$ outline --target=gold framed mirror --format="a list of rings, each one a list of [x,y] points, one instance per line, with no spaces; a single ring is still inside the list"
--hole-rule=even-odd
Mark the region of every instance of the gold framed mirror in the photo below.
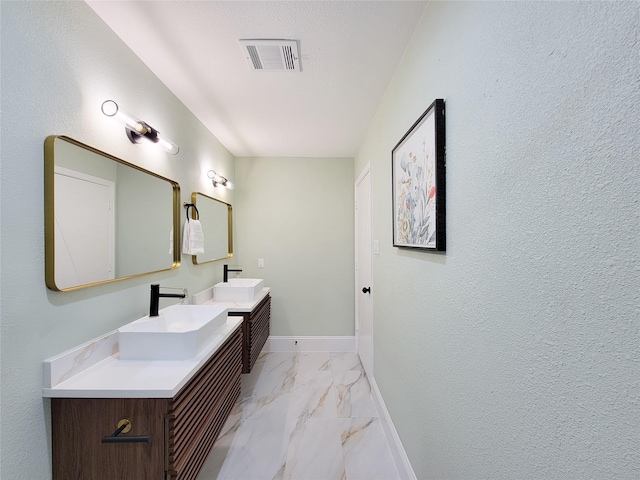
[[[44,145],[45,255],[45,281],[48,288],[55,291],[69,291],[178,268],[180,264],[180,188],[178,183],[106,153],[66,136],[48,136]]]
[[[192,260],[195,265],[200,265],[202,264],[233,257],[232,212],[232,205],[231,205],[200,192],[192,192],[192,202],[196,207],[199,215],[199,219],[202,226],[204,237],[204,254],[192,256]],[[191,213],[192,218],[196,218],[196,211],[192,208]]]

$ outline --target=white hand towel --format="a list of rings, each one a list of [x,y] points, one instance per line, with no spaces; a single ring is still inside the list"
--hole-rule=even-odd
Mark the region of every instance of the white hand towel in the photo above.
[[[201,224],[199,220],[187,219],[185,223],[183,235],[183,254],[193,255],[202,254],[204,253],[204,236]]]

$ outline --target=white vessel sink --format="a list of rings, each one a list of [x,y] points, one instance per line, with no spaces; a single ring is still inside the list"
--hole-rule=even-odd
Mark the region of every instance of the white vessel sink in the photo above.
[[[238,278],[230,278],[227,283],[221,282],[215,285],[214,286],[214,301],[219,302],[248,302],[253,301],[262,290],[264,283],[264,279]]]
[[[226,324],[227,318],[227,308],[214,305],[173,305],[160,310],[157,317],[146,316],[118,329],[120,360],[185,360],[197,356],[210,342],[218,330]]]

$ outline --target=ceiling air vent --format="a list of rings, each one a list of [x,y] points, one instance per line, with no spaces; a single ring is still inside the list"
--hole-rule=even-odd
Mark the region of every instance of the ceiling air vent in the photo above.
[[[263,39],[246,39],[240,41],[242,49],[250,69],[258,71],[300,71],[300,66],[297,41],[293,40]]]

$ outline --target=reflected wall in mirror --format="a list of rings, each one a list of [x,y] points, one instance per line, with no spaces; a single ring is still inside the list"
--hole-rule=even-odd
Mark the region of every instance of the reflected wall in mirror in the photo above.
[[[180,188],[178,183],[124,161],[66,136],[49,136],[45,141],[45,279],[47,287],[56,291],[68,291],[180,267]]]
[[[204,254],[192,256],[193,263],[197,265],[223,259],[230,258],[233,256],[232,230],[232,206],[226,203],[199,192],[192,192],[192,203],[195,204],[199,214],[199,219],[202,226],[204,237]],[[195,218],[196,213],[192,208],[192,217]]]

